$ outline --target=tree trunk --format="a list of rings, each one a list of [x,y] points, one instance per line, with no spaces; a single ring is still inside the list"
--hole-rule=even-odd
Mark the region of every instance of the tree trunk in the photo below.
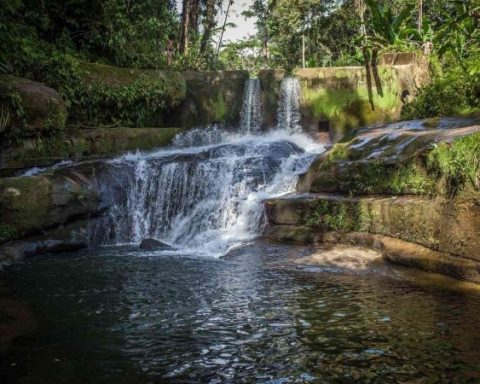
[[[233,0],[229,0],[225,16],[225,19],[222,28],[220,37],[217,48],[217,55],[218,57],[219,53],[221,47],[224,34],[226,26],[228,19],[230,8],[233,3]]]
[[[207,47],[209,43],[211,38],[212,32],[215,26],[215,19],[216,13],[215,4],[215,0],[206,0],[206,7],[204,27],[204,32],[202,38],[200,50],[201,54],[205,53]]]
[[[418,0],[418,32],[421,33],[423,29],[423,0]]]
[[[303,33],[302,36],[302,67],[305,68],[306,68],[306,62],[305,53],[306,49],[305,44],[305,33]]]
[[[199,4],[199,0],[183,0],[182,9],[182,18],[180,36],[180,52],[187,55],[190,42],[192,32],[198,33],[198,20]]]
[[[185,53],[188,49],[189,37],[190,14],[189,10],[190,6],[190,0],[183,0],[182,7],[181,27],[180,34],[180,49],[179,49],[181,53]]]
[[[366,36],[365,16],[366,9],[366,5],[364,1],[365,0],[355,0],[355,7],[359,17],[361,23],[360,28],[360,32],[361,36]]]
[[[190,8],[190,32],[193,32],[194,34],[198,34],[199,26],[199,18],[200,0],[190,0],[191,7]]]

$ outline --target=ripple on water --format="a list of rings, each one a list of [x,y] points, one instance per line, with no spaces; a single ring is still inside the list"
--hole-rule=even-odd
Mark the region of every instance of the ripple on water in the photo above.
[[[308,248],[259,244],[237,251],[229,260],[171,257],[137,257],[131,249],[109,248],[92,253],[39,258],[11,267],[4,276],[38,316],[40,326],[36,335],[18,342],[0,365],[4,383],[28,381],[83,383],[88,382],[200,382],[250,382],[273,383],[336,382],[394,383],[405,382],[479,382],[480,364],[478,321],[480,298],[476,292],[454,291],[398,278],[398,271],[386,267],[381,274],[365,272],[354,274],[339,270],[334,273],[310,273],[298,268],[277,268],[279,260],[288,260],[295,251],[300,256],[313,252]]]

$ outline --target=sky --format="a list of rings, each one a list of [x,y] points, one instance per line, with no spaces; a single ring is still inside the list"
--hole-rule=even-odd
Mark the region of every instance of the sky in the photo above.
[[[246,19],[241,14],[243,11],[248,9],[253,2],[253,0],[235,0],[230,10],[228,21],[237,25],[237,28],[228,28],[224,35],[224,41],[237,41],[254,34],[255,32],[254,19]],[[222,25],[225,17],[225,12],[218,15],[217,21],[219,25]],[[177,0],[177,8],[180,13],[181,11],[181,1]],[[228,0],[222,0],[224,4],[223,9],[226,11]]]

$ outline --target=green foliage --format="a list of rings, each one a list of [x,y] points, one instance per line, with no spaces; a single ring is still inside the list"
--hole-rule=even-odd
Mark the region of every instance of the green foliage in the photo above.
[[[57,89],[69,107],[69,122],[90,125],[105,125],[144,126],[149,124],[153,117],[164,111],[173,104],[178,103],[178,100],[171,100],[167,91],[165,81],[141,75],[136,80],[118,84],[107,84],[101,81],[92,81],[88,80],[78,60],[69,54],[55,54],[47,63],[44,77],[47,84]]]
[[[449,196],[454,196],[469,189],[475,190],[478,194],[480,190],[480,132],[455,140],[452,144],[444,143],[435,146],[428,156],[428,166],[429,170],[436,178],[444,180],[446,194]]]
[[[407,23],[411,17],[414,5],[407,5],[398,13],[394,12],[393,7],[386,1],[380,2],[372,0],[364,0],[368,6],[371,13],[371,17],[368,23],[368,28],[371,33],[364,37],[366,45],[385,47],[393,46],[405,49],[408,44],[408,40],[411,35],[415,33],[415,29],[410,28]]]
[[[2,223],[0,223],[0,243],[3,243],[8,241],[13,240],[18,237],[18,233],[16,229],[12,226],[8,224]]]
[[[152,82],[150,79],[142,78],[127,85],[117,86],[112,86],[99,83],[90,84],[85,82],[81,82],[73,89],[74,99],[71,114],[72,120],[92,125],[107,124],[120,124],[126,126],[143,126],[147,125],[153,115],[164,110],[166,106],[166,91],[163,83],[157,82]]]
[[[480,112],[480,74],[477,70],[480,65],[480,59],[477,52],[472,52],[472,58],[464,61],[462,66],[453,64],[448,67],[446,72],[437,74],[433,79],[432,83],[419,90],[418,94],[413,101],[405,105],[402,111],[402,119],[406,120],[442,116],[448,116],[463,115]],[[466,71],[462,67],[465,66],[470,70]]]
[[[25,112],[21,96],[9,85],[1,95],[0,93],[0,138],[4,138],[8,140],[13,140],[22,137],[22,131],[26,125],[25,116]]]
[[[177,29],[173,5],[171,1],[159,2],[155,0],[132,1],[114,0],[107,0],[102,2],[102,13],[100,19],[100,28],[93,28],[93,32],[89,38],[89,43],[101,50],[106,59],[116,65],[126,67],[157,68],[162,68],[166,66],[165,49],[168,35]]]
[[[346,232],[366,230],[364,221],[366,221],[361,207],[356,202],[350,202],[318,200],[316,202],[311,204],[311,213],[306,220],[306,226],[315,227],[325,231],[342,231]]]

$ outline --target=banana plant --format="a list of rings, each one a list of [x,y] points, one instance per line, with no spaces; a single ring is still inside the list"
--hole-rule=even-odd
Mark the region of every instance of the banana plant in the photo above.
[[[410,39],[414,35],[419,32],[414,28],[408,27],[407,22],[411,16],[415,6],[411,5],[406,6],[399,14],[395,14],[392,8],[387,1],[380,2],[373,0],[365,0],[371,15],[367,25],[367,28],[370,34],[364,37],[366,46],[381,48],[389,46],[404,46]]]
[[[439,48],[438,52],[441,57],[448,52],[452,53],[460,63],[468,56],[469,49],[480,46],[480,23],[477,17],[480,12],[480,6],[476,5],[470,1],[455,1],[455,12],[442,11],[442,16],[444,20],[443,26],[438,32],[435,40]]]

